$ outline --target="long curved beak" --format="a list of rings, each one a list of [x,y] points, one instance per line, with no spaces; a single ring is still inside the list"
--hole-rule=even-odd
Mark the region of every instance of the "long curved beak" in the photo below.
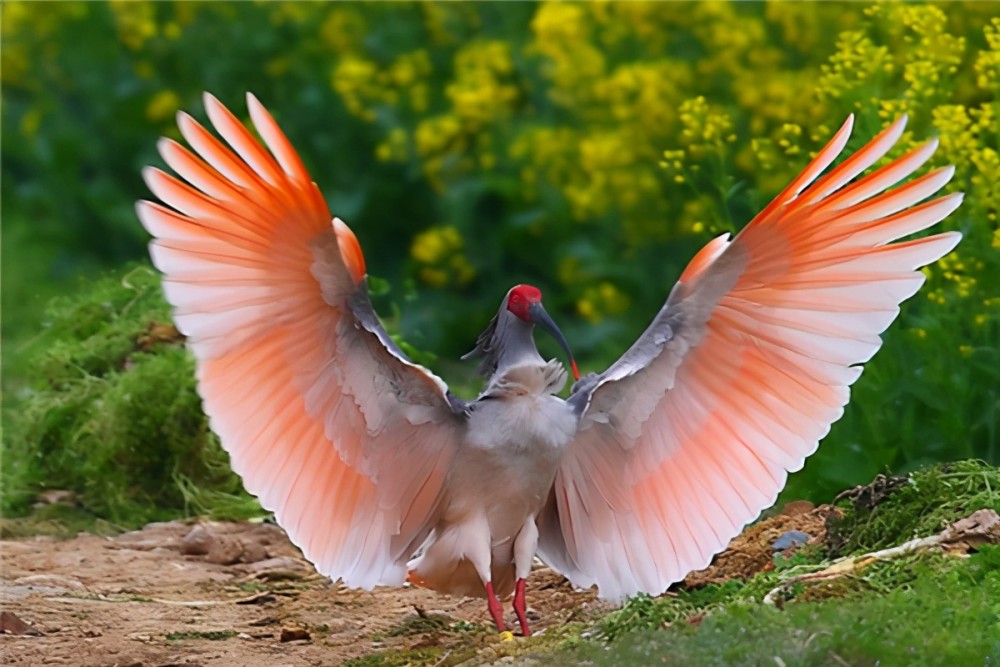
[[[579,372],[574,358],[570,349],[569,344],[560,330],[539,301],[531,304],[528,310],[532,322],[546,329],[560,345],[568,356],[572,373],[575,380],[579,380]]]

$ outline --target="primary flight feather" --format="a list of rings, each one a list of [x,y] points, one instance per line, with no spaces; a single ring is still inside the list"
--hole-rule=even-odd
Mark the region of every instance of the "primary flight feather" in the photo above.
[[[960,193],[929,200],[951,179],[953,167],[939,168],[893,189],[932,157],[935,140],[862,177],[901,137],[904,117],[824,175],[849,140],[851,117],[799,176],[734,238],[717,237],[696,255],[645,332],[608,370],[578,379],[566,400],[558,397],[568,378],[562,362],[541,358],[532,339],[535,325],[543,326],[561,345],[577,378],[569,344],[544,309],[540,291],[526,284],[512,287],[470,356],[479,358],[487,386],[475,401],[459,400],[433,373],[409,360],[385,333],[369,301],[364,256],[352,231],[330,211],[287,138],[257,99],[248,94],[249,114],[266,148],[214,96],[204,96],[208,116],[223,142],[183,112],[177,122],[192,151],[169,139],[159,141],[160,154],[180,180],[152,167],[143,172],[150,190],[167,206],[141,200],[137,215],[154,239],[149,247],[179,328],[196,358],[198,383],[206,413],[244,483],[322,573],[359,588],[410,581],[447,593],[483,596],[498,630],[506,628],[499,599],[514,592],[513,608],[523,633],[528,634],[524,585],[535,554],[579,586],[597,585],[600,596],[617,600],[639,592],[657,594],[709,560],[768,505],[843,412],[851,386],[881,344],[881,334],[924,281],[919,269],[949,253],[961,238],[957,231],[892,243],[939,222],[961,203]]]

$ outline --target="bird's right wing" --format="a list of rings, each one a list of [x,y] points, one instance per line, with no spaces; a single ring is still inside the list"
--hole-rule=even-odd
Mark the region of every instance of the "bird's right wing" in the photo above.
[[[583,587],[597,583],[602,597],[617,599],[639,592],[658,594],[692,570],[703,568],[750,521],[774,501],[789,471],[797,471],[843,412],[851,386],[881,344],[880,335],[897,316],[899,303],[915,293],[925,278],[918,269],[950,252],[961,238],[955,231],[898,243],[890,242],[938,223],[961,203],[961,195],[950,195],[919,204],[949,182],[953,168],[938,169],[887,192],[919,167],[933,154],[937,142],[927,143],[863,178],[850,182],[889,151],[904,130],[904,117],[817,181],[845,146],[852,126],[851,119],[795,180],[731,241],[718,237],[696,255],[649,328],[625,354],[604,373],[579,382],[569,400],[582,414],[579,430],[561,465],[548,504],[539,518],[541,558]]]
[[[177,324],[197,360],[198,386],[210,421],[248,490],[260,499],[320,572],[359,588],[404,581],[405,563],[432,527],[445,480],[465,424],[464,404],[450,394],[441,380],[405,357],[383,330],[369,302],[362,251],[350,228],[331,214],[290,143],[256,98],[248,96],[251,118],[271,152],[266,151],[242,124],[214,98],[206,95],[205,105],[212,122],[232,151],[186,114],[179,114],[179,129],[197,154],[166,138],[158,144],[163,158],[186,182],[151,168],[143,172],[151,191],[172,208],[139,201],[138,216],[154,239],[149,248],[155,264],[164,274],[163,285]]]

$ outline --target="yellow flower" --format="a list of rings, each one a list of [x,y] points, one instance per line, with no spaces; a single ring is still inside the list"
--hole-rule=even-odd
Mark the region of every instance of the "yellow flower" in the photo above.
[[[712,152],[719,152],[723,144],[733,141],[734,138],[731,133],[732,123],[728,115],[711,110],[703,95],[692,99],[686,100],[680,105],[679,116],[682,126],[681,139],[695,158],[699,159]]]
[[[173,90],[163,90],[156,93],[147,104],[145,112],[148,119],[152,122],[159,122],[171,117],[175,114],[180,107],[181,103],[179,96]]]
[[[407,134],[404,128],[397,127],[391,130],[385,140],[378,144],[376,148],[376,158],[384,162],[393,161],[400,162],[405,161],[408,156],[409,150],[409,144]]]
[[[829,63],[819,66],[822,74],[819,78],[816,92],[821,98],[828,97],[838,98],[884,74],[894,63],[888,47],[884,45],[876,45],[863,31],[854,30],[841,33],[837,43],[838,50],[829,58]]]
[[[454,64],[456,75],[452,83],[447,86],[445,91],[452,104],[454,113],[467,127],[468,131],[475,131],[484,125],[509,114],[519,96],[518,88],[505,80],[514,70],[508,44],[496,40],[483,42],[473,42],[465,46],[456,54]]]
[[[353,6],[340,4],[333,7],[328,15],[319,28],[319,36],[332,53],[345,54],[359,50],[363,39],[368,30],[364,17]]]
[[[367,121],[373,121],[375,117],[373,106],[381,101],[381,91],[377,86],[375,82],[377,67],[374,62],[354,55],[342,58],[334,68],[331,80],[332,87],[342,98],[349,112]]]
[[[1000,18],[994,17],[984,29],[988,48],[978,53],[974,67],[977,74],[977,85],[984,90],[990,91],[995,95],[1000,93]]]
[[[423,282],[436,287],[444,286],[450,282],[460,285],[468,284],[475,276],[475,270],[461,250],[464,242],[458,230],[450,225],[428,229],[422,232],[415,237],[411,245],[410,254],[412,258],[422,265],[417,274]]]
[[[577,310],[580,315],[592,323],[596,324],[607,317],[622,313],[630,307],[630,300],[627,295],[611,282],[604,281],[595,286],[586,288],[582,297],[577,300]]]
[[[109,4],[115,18],[119,38],[130,50],[137,51],[142,48],[147,40],[156,36],[158,31],[154,16],[154,8],[153,3],[145,0],[111,0]]]

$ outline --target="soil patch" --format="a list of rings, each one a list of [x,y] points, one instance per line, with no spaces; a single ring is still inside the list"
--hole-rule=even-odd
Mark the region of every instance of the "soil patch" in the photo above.
[[[444,596],[415,587],[379,588],[369,592],[350,590],[316,573],[278,526],[256,522],[151,523],[141,530],[110,537],[81,534],[72,539],[37,537],[3,541],[0,610],[6,616],[0,640],[4,665],[66,664],[84,667],[198,665],[218,667],[328,665],[401,648],[445,665],[492,660],[497,637],[482,600]],[[706,570],[689,575],[682,585],[695,587],[742,578],[773,568],[775,544],[793,535],[810,544],[822,543],[832,507],[794,504],[746,529]],[[585,621],[611,609],[590,591],[576,590],[565,578],[537,562],[528,585],[529,618],[538,634],[574,621]]]
[[[63,664],[83,667],[197,665],[217,667],[335,665],[352,658],[395,649],[453,651],[456,659],[476,658],[477,652],[498,641],[483,600],[444,596],[414,587],[378,588],[370,592],[351,590],[317,574],[277,526],[262,523],[152,523],[142,530],[111,537],[82,534],[67,540],[43,537],[2,541],[0,608],[5,615],[4,630],[18,627],[21,631],[0,633],[0,663],[17,666]],[[536,633],[610,609],[590,591],[576,591],[563,577],[540,565],[528,581],[529,614]]]

